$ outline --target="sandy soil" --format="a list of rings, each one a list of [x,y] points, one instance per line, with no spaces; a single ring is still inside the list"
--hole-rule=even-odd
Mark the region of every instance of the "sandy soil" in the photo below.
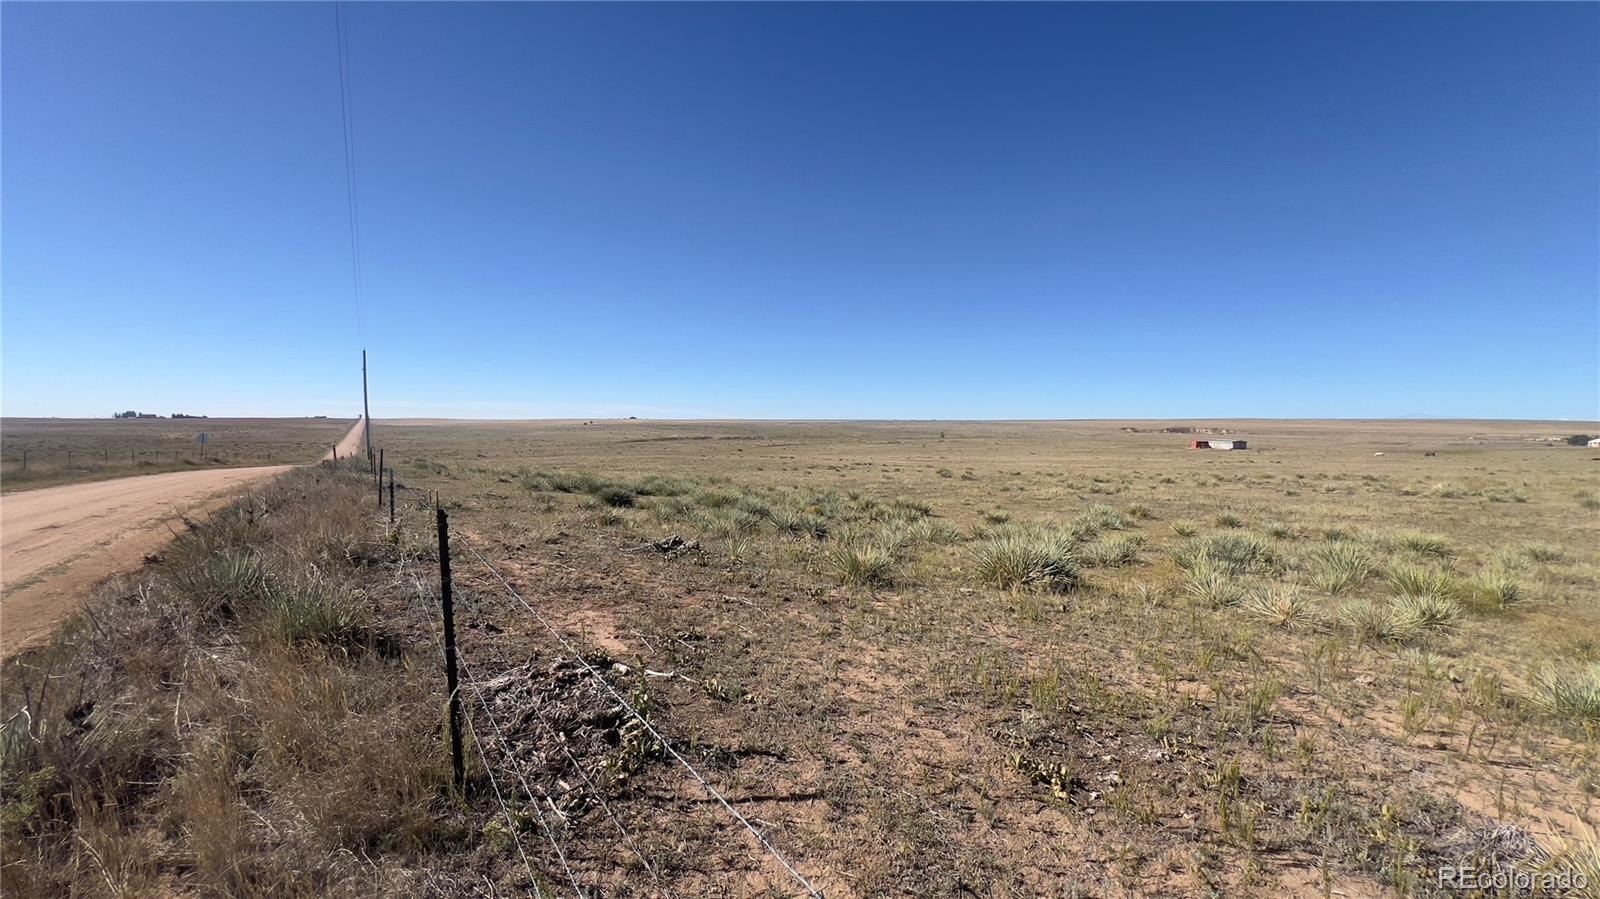
[[[72,612],[99,581],[136,566],[172,538],[182,516],[202,517],[240,486],[285,472],[293,466],[271,466],[164,473],[27,491],[0,496],[0,660],[46,639],[59,621]],[[364,432],[359,421],[337,445],[340,458],[361,454]]]

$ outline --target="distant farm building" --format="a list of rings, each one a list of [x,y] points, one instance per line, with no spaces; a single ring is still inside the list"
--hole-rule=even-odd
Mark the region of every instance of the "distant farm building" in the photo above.
[[[1600,448],[1600,437],[1596,437],[1588,441],[1587,446],[1590,448]]]
[[[1193,449],[1238,450],[1243,450],[1247,448],[1246,440],[1192,440],[1189,446]]]

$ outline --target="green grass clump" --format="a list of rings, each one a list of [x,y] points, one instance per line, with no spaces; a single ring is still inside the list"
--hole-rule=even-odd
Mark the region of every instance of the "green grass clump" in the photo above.
[[[1522,546],[1522,554],[1532,561],[1544,563],[1560,561],[1564,555],[1559,547],[1547,543],[1537,542],[1532,542]]]
[[[1307,554],[1309,577],[1313,586],[1330,595],[1337,595],[1345,590],[1359,585],[1372,576],[1377,570],[1376,562],[1360,545],[1346,542],[1321,544],[1312,548]]]
[[[1396,546],[1414,554],[1448,560],[1454,553],[1453,548],[1447,539],[1441,536],[1417,532],[1406,532],[1396,536],[1394,541]]]
[[[1297,535],[1292,527],[1286,523],[1275,521],[1262,523],[1261,528],[1266,535],[1275,539],[1286,540],[1294,539]]]
[[[931,518],[923,518],[911,523],[904,531],[911,541],[939,545],[947,545],[959,542],[962,538],[959,530],[949,523]]]
[[[1106,506],[1094,505],[1089,507],[1073,519],[1069,527],[1070,531],[1085,538],[1096,536],[1105,530],[1120,530],[1130,528],[1132,523],[1126,516]]]
[[[1419,634],[1452,626],[1462,616],[1462,607],[1452,596],[1434,593],[1427,593],[1419,595],[1398,597],[1392,602],[1391,612],[1402,628],[1412,630]]]
[[[1336,617],[1339,624],[1350,630],[1360,641],[1402,644],[1411,642],[1421,636],[1416,619],[1398,615],[1390,604],[1364,600],[1357,600],[1346,603],[1339,607]]]
[[[1459,586],[1452,575],[1443,570],[1401,562],[1390,566],[1388,573],[1389,580],[1402,597],[1416,597],[1430,595],[1453,597],[1459,591]]]
[[[1039,530],[1034,531],[1010,530],[991,536],[974,547],[972,553],[975,571],[980,580],[1001,589],[1039,589],[1054,592],[1069,592],[1080,582],[1079,563],[1074,542],[1063,534]]]
[[[1271,544],[1261,538],[1248,534],[1215,534],[1204,537],[1192,538],[1173,550],[1172,555],[1176,565],[1192,573],[1203,563],[1224,568],[1232,575],[1269,570],[1280,566],[1283,562]]]
[[[1502,610],[1521,599],[1521,587],[1513,572],[1504,567],[1495,566],[1481,573],[1472,584],[1474,594],[1478,600],[1492,609]]]
[[[272,580],[267,564],[260,556],[246,549],[230,547],[194,565],[180,567],[173,579],[174,590],[198,611],[227,620],[235,619],[242,607],[249,606],[265,597]]]
[[[786,506],[778,506],[769,510],[768,517],[779,531],[788,535],[809,537],[820,540],[828,537],[829,529],[827,523],[820,515]]]
[[[1185,587],[1190,596],[1211,608],[1222,608],[1235,605],[1243,598],[1243,591],[1232,568],[1209,559],[1201,559],[1188,569],[1189,574]]]
[[[1228,528],[1238,528],[1242,526],[1244,522],[1242,518],[1236,514],[1231,512],[1220,512],[1215,515],[1213,519],[1214,523],[1219,527]]]
[[[873,587],[891,584],[894,564],[894,555],[882,546],[868,543],[841,546],[827,554],[827,563],[842,584]]]
[[[1154,518],[1154,512],[1146,505],[1136,503],[1126,508],[1126,514],[1131,518],[1137,520],[1148,520]]]
[[[1582,666],[1552,667],[1539,672],[1534,679],[1535,701],[1545,711],[1556,717],[1583,724],[1600,722],[1600,662]]]
[[[1198,528],[1193,522],[1185,521],[1175,521],[1170,526],[1173,532],[1178,536],[1187,538],[1193,536],[1198,532]]]
[[[636,500],[636,494],[627,488],[615,485],[606,485],[596,490],[593,495],[602,503],[613,508],[623,508],[632,507]]]
[[[1244,603],[1244,610],[1251,615],[1273,626],[1291,629],[1299,627],[1309,622],[1315,613],[1315,605],[1297,589],[1291,586],[1275,586],[1256,592]]]
[[[319,579],[313,579],[275,587],[266,603],[259,623],[268,634],[284,643],[316,642],[332,646],[348,646],[363,642],[371,631],[369,618],[347,591]]]
[[[1142,534],[1121,534],[1105,538],[1084,548],[1081,553],[1085,564],[1096,567],[1122,567],[1133,563],[1146,540]]]

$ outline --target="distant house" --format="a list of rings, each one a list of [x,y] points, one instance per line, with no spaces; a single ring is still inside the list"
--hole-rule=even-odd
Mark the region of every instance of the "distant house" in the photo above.
[[[1206,449],[1210,448],[1210,443],[1206,440],[1192,440],[1190,444],[1190,449]]]
[[[1216,450],[1243,450],[1247,448],[1246,440],[1211,440],[1209,441],[1193,441],[1193,444],[1202,444],[1194,448],[1208,448]]]
[[[1600,448],[1600,437],[1596,437],[1588,441],[1587,446],[1590,448]]]

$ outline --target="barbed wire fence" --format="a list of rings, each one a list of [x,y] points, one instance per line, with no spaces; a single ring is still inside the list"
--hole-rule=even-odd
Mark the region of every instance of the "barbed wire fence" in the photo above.
[[[753,838],[756,850],[774,860],[791,882],[809,896],[822,899],[824,895],[711,780],[684,756],[668,736],[586,659],[580,649],[495,567],[469,538],[458,531],[452,534],[461,547],[499,584],[509,599],[552,636],[586,676],[616,703],[714,802],[727,812],[733,822]],[[588,898],[541,805],[557,808],[549,794],[528,779],[509,750],[510,745],[489,703],[473,666],[457,648],[466,687],[473,693],[501,749],[506,751],[510,770],[520,784],[559,865],[578,899]],[[586,794],[612,823],[624,844],[635,854],[662,897],[673,897],[660,873],[587,770],[535,703],[532,716],[551,737],[579,776]],[[512,831],[517,851],[539,896],[556,894],[539,889],[540,879],[518,835],[516,819],[500,787],[486,749],[469,717],[469,733],[501,814]],[[429,588],[414,564],[402,550],[400,565],[403,579],[409,573],[418,611],[431,621],[433,644],[443,657],[444,636],[439,618],[438,593]],[[420,509],[438,508],[438,497],[396,481],[390,468],[391,484],[414,499]],[[505,655],[490,643],[496,664],[509,667]],[[407,527],[404,518],[394,526]]]

